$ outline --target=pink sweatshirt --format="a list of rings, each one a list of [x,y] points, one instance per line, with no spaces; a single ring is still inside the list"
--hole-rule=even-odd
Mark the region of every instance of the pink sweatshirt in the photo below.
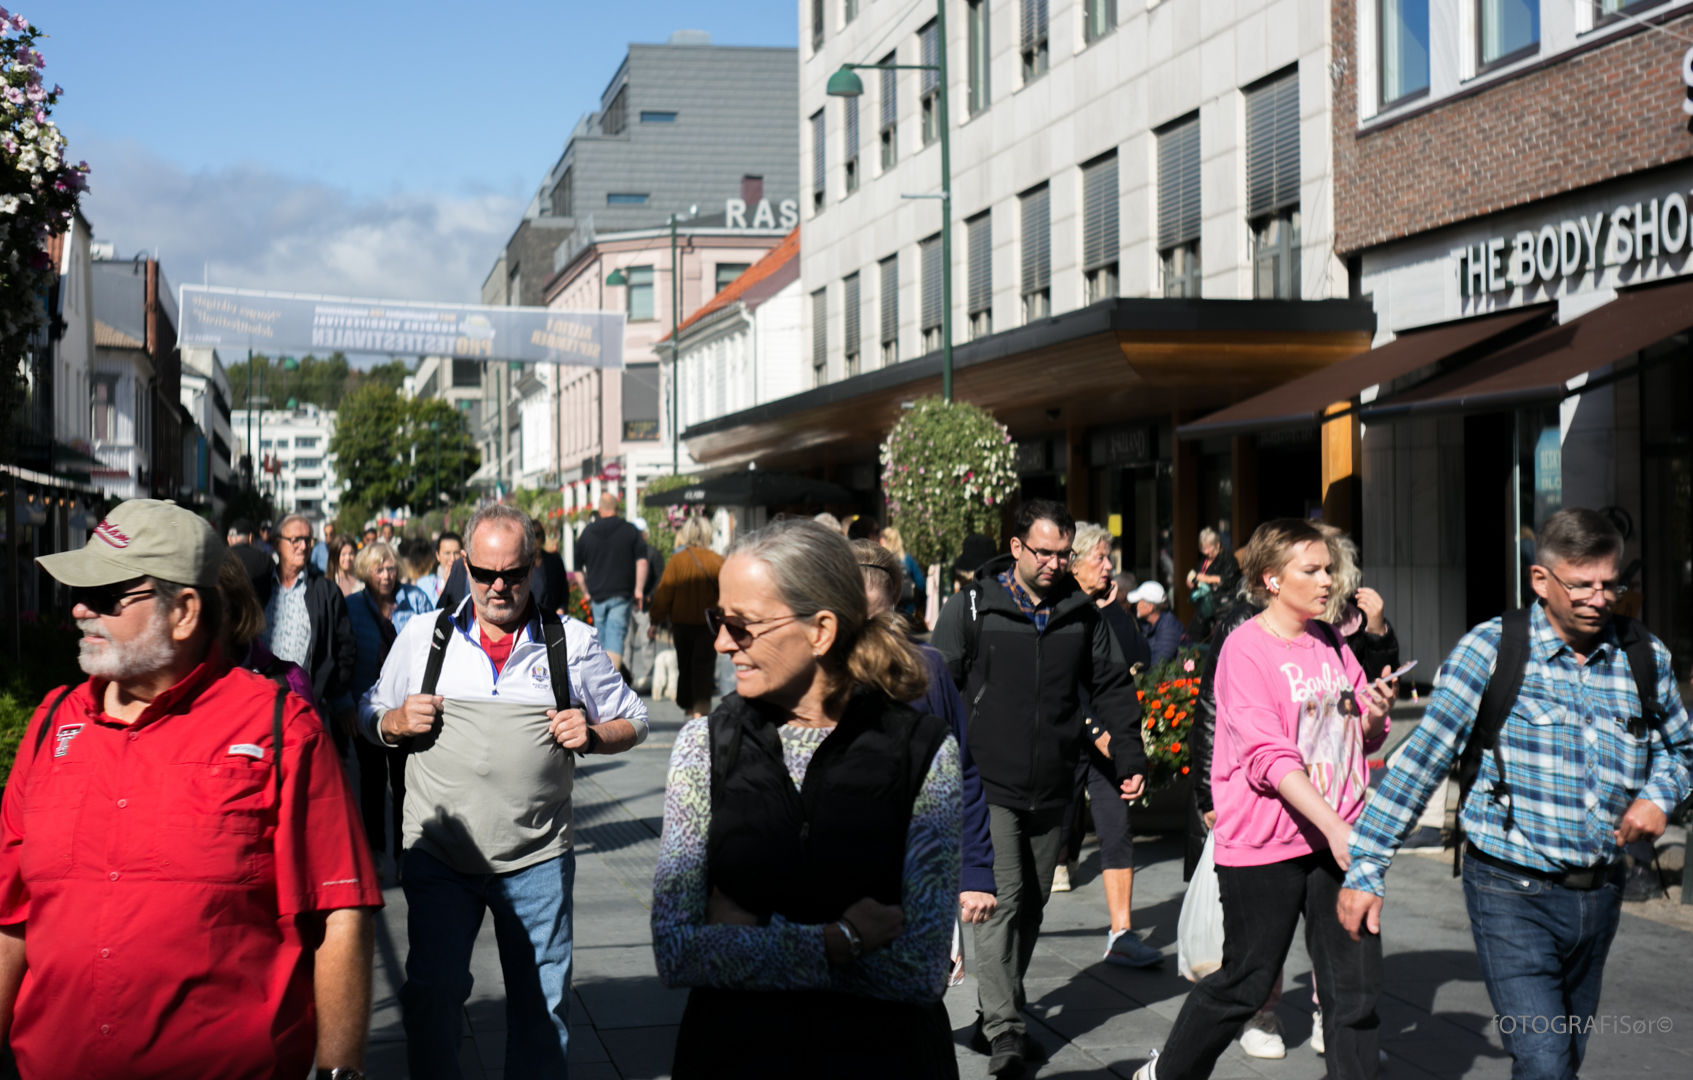
[[[1283,802],[1277,787],[1287,773],[1301,768],[1345,821],[1354,822],[1364,807],[1368,775],[1365,753],[1385,740],[1385,732],[1365,747],[1359,705],[1369,680],[1349,648],[1342,643],[1337,651],[1321,624],[1307,623],[1307,632],[1291,643],[1275,637],[1255,618],[1229,635],[1221,647],[1215,679],[1217,718],[1212,764],[1213,801],[1217,813],[1214,860],[1221,866],[1256,866],[1283,861],[1330,847],[1322,832]]]

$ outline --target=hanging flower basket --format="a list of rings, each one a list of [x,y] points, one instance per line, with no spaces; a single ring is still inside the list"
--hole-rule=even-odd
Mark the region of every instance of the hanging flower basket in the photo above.
[[[1002,507],[1019,490],[1015,464],[1016,447],[1006,427],[976,405],[933,397],[919,400],[890,431],[880,453],[889,520],[900,531],[906,547],[923,566],[949,562],[957,556],[966,537],[977,532],[999,539]]]

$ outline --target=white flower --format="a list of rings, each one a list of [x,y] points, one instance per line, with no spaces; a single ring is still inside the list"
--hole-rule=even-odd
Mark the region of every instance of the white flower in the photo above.
[[[12,214],[17,212],[21,199],[17,196],[0,196],[0,213]]]

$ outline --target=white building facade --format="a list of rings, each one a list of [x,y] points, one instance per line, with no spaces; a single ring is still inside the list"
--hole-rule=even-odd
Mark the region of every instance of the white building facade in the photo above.
[[[1347,296],[1346,266],[1332,256],[1330,5],[1312,0],[1168,1],[1148,6],[1104,0],[970,0],[948,7],[947,50],[951,135],[952,295],[954,342],[973,340],[1117,296],[1308,300]],[[826,82],[846,63],[934,63],[938,56],[934,6],[800,3],[805,329],[820,384],[932,352],[939,348],[941,185],[935,75],[925,71],[860,71],[865,93],[854,100],[825,95]]]
[[[194,427],[185,433],[184,476],[195,492],[207,500],[215,517],[220,517],[233,490],[234,442],[231,420],[231,390],[225,367],[215,349],[199,347],[182,348],[181,402],[193,421]]]
[[[329,446],[335,430],[336,414],[306,403],[292,410],[233,411],[231,421],[237,445],[237,459],[249,452],[249,445],[257,444],[253,460],[258,463],[260,488],[271,495],[279,513],[300,513],[316,519],[333,518],[339,510],[341,486]]]

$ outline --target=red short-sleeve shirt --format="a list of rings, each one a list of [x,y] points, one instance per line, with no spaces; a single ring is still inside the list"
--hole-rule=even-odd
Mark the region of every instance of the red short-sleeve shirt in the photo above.
[[[34,738],[52,694],[32,719],[0,805],[0,925],[26,924],[27,970],[15,1007],[10,1041],[23,1075],[78,1077],[218,1076],[226,1078],[306,1075],[317,1044],[311,953],[295,917],[342,908],[382,906],[381,893],[358,815],[333,744],[315,712],[296,695],[285,698],[280,803],[275,782],[274,683],[252,672],[230,668],[215,653],[128,725],[102,715],[103,685],[94,680],[73,690],[54,715],[38,748]]]

